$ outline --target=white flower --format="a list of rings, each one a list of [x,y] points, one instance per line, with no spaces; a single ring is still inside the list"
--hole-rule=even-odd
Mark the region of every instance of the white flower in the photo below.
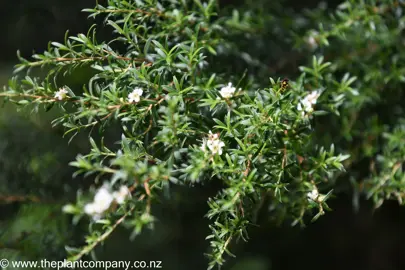
[[[302,111],[302,114],[304,117],[305,113],[313,112],[313,104],[314,106],[317,102],[317,100],[320,95],[321,94],[317,91],[312,91],[311,93],[306,96],[303,100],[298,103],[297,108],[298,111]]]
[[[228,83],[228,85],[226,86],[221,88],[220,93],[222,97],[227,99],[228,98],[232,97],[233,96],[235,91],[236,91],[236,88],[234,87],[232,87],[232,83]]]
[[[320,95],[321,94],[317,91],[312,91],[306,98],[306,100],[312,104],[316,104],[317,100]]]
[[[317,31],[312,31],[310,35],[307,37],[306,42],[309,47],[313,50],[317,48],[318,47],[318,43],[316,39],[319,34]]]
[[[98,213],[96,207],[94,203],[87,203],[84,208],[84,212],[89,215],[92,216],[93,220],[97,221],[98,220],[101,218],[101,213]]]
[[[208,140],[207,145],[210,150],[214,155],[218,153],[220,155],[222,155],[222,149],[225,145],[224,142],[223,142],[218,139],[216,140],[209,141]]]
[[[142,96],[143,92],[144,91],[140,88],[135,88],[128,96],[128,101],[131,103],[135,102],[136,103],[140,101],[140,97]]]
[[[103,212],[109,208],[114,199],[112,195],[106,187],[103,187],[99,189],[94,198],[94,203],[96,207],[96,210]]]
[[[89,215],[93,215],[96,214],[96,210],[95,205],[94,203],[90,203],[86,204],[84,208],[84,212]]]
[[[97,192],[92,203],[90,203],[86,204],[84,208],[84,212],[89,215],[92,215],[94,219],[98,219],[101,215],[104,212],[109,209],[112,202],[113,202],[114,198],[107,188],[105,187],[101,187]]]
[[[316,201],[319,195],[318,191],[315,187],[313,190],[307,193],[307,196],[309,200]]]
[[[219,133],[214,133],[213,135],[212,131],[209,131],[209,139],[210,141],[214,140],[218,140],[219,138]]]
[[[203,142],[200,148],[203,152],[206,152],[207,142],[207,140],[205,139],[203,139]]]
[[[62,100],[66,98],[68,93],[68,92],[65,88],[61,88],[55,93],[54,98],[55,98],[59,100]]]
[[[207,152],[207,148],[210,150],[213,155],[217,154],[221,155],[222,153],[222,149],[225,145],[225,143],[220,140],[219,137],[219,133],[215,133],[213,134],[210,130],[209,132],[208,139],[203,139],[203,142],[201,147],[200,148],[203,152]]]
[[[118,204],[122,204],[130,194],[128,187],[123,185],[123,186],[120,187],[119,191],[117,191],[113,193],[113,198],[114,196],[115,200]]]

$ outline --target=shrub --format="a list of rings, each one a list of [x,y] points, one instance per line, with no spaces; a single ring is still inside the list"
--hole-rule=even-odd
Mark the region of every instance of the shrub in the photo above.
[[[360,195],[370,198],[378,208],[385,200],[396,199],[402,204],[405,185],[404,166],[405,152],[403,145],[405,132],[403,89],[405,78],[404,28],[403,1],[345,1],[333,11],[322,5],[310,11],[293,11],[278,3],[267,5],[265,1],[245,2],[232,7],[215,2],[154,0],[136,1],[109,0],[107,5],[84,10],[92,17],[103,16],[105,24],[111,27],[115,36],[110,40],[98,42],[95,25],[85,34],[66,37],[63,43],[51,42],[46,53],[33,55],[32,61],[21,57],[15,71],[28,73],[23,79],[13,78],[1,96],[7,101],[38,110],[57,106],[61,113],[51,124],[63,126],[71,142],[78,133],[88,133],[91,150],[69,164],[77,169],[75,175],[84,174],[95,182],[88,192],[78,192],[77,202],[64,206],[64,211],[73,215],[75,222],[87,215],[92,225],[84,247],[69,250],[71,260],[78,260],[110,236],[116,227],[125,223],[133,232],[133,237],[154,224],[153,206],[162,196],[171,196],[173,186],[195,187],[213,182],[218,184],[217,194],[208,198],[210,227],[209,269],[223,265],[227,255],[232,255],[229,244],[240,239],[247,240],[250,225],[256,225],[260,214],[275,222],[301,226],[317,219],[328,210],[328,199],[343,192],[352,193],[356,203]],[[80,89],[59,82],[78,68],[90,68],[94,73]],[[102,139],[110,129],[119,130],[122,135],[114,141]],[[46,66],[46,75],[42,78],[29,75],[30,70]]]

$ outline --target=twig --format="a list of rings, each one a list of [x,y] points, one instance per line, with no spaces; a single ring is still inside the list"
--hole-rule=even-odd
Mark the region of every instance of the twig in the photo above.
[[[148,11],[140,9],[106,9],[102,10],[96,10],[95,13],[141,13],[147,15],[157,15],[163,17],[167,17],[164,13],[156,9],[149,9],[152,11]]]
[[[5,203],[21,202],[28,201],[35,202],[39,202],[41,201],[38,197],[34,196],[30,196],[12,195],[8,195],[10,196],[4,195],[0,195],[0,201],[7,202]]]
[[[60,57],[39,61],[30,62],[25,64],[27,66],[33,67],[48,64],[62,62],[82,62],[99,61],[103,61],[107,59],[110,55],[119,60],[131,61],[142,62],[146,62],[146,59],[133,59],[128,57],[120,56],[115,55],[111,53],[109,53],[109,55],[105,56],[90,57],[92,56],[86,57],[70,58]]]
[[[121,218],[117,220],[113,226],[111,227],[95,241],[91,244],[85,247],[81,252],[74,256],[68,259],[71,261],[76,261],[83,257],[83,256],[87,254],[91,251],[99,244],[105,240],[116,228],[118,225],[122,223],[125,219],[135,208],[135,206],[133,206],[129,211],[124,214]]]

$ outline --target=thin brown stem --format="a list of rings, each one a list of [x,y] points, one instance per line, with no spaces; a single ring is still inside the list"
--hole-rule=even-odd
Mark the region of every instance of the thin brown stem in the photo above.
[[[34,196],[30,196],[12,195],[0,195],[0,202],[10,203],[17,202],[24,202],[28,201],[35,202],[40,202],[40,200],[38,197]]]

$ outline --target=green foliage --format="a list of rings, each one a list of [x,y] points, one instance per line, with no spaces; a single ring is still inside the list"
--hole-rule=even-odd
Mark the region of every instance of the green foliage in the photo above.
[[[63,259],[61,251],[69,240],[69,235],[67,226],[66,217],[60,218],[55,218],[55,216],[60,216],[60,205],[52,205],[29,203],[20,208],[17,215],[13,219],[10,224],[0,224],[0,243],[2,243],[0,251],[0,257],[12,260],[19,260],[23,259],[27,260],[34,259],[40,260],[46,254],[55,258]]]
[[[29,71],[23,79],[13,78],[1,96],[8,101],[35,109],[57,107],[62,114],[51,122],[56,126],[63,126],[72,143],[77,134],[88,133],[91,150],[86,154],[81,153],[69,164],[77,169],[75,176],[82,174],[92,179],[98,191],[91,187],[89,194],[96,193],[93,201],[82,192],[78,192],[77,202],[64,207],[64,211],[73,215],[76,223],[87,214],[93,217],[85,247],[68,249],[71,260],[77,260],[91,253],[121,224],[131,229],[135,238],[145,227],[152,228],[155,221],[153,206],[163,196],[170,197],[172,187],[178,185],[192,187],[198,184],[218,183],[220,188],[215,195],[207,199],[209,210],[206,216],[210,221],[209,269],[223,265],[228,255],[233,257],[230,246],[239,240],[247,241],[249,226],[258,224],[259,214],[276,223],[304,224],[317,219],[329,209],[327,202],[337,189],[347,191],[347,182],[352,183],[354,195],[360,193],[373,199],[377,208],[384,200],[395,198],[402,204],[405,177],[403,172],[405,123],[404,117],[403,88],[405,80],[405,60],[403,32],[405,25],[402,1],[345,1],[330,15],[321,7],[303,14],[290,11],[283,13],[283,6],[278,3],[266,9],[263,1],[248,2],[233,9],[223,8],[215,1],[132,1],[110,0],[107,5],[84,10],[92,17],[102,16],[115,35],[112,40],[99,42],[95,25],[86,34],[66,35],[63,43],[51,42],[47,51],[28,60],[20,56],[15,72]],[[78,68],[89,68],[93,70],[87,84],[76,89],[65,79],[65,86],[59,82]],[[268,78],[269,69],[277,72],[294,62],[290,80]],[[280,57],[276,51],[284,46],[295,47],[291,55],[300,55],[301,62]],[[119,130],[122,135],[112,143],[103,139],[110,129]],[[44,78],[31,76],[30,70],[46,66],[47,74]],[[364,161],[370,162],[370,168],[358,167]],[[31,167],[38,170],[39,162],[34,160]]]

